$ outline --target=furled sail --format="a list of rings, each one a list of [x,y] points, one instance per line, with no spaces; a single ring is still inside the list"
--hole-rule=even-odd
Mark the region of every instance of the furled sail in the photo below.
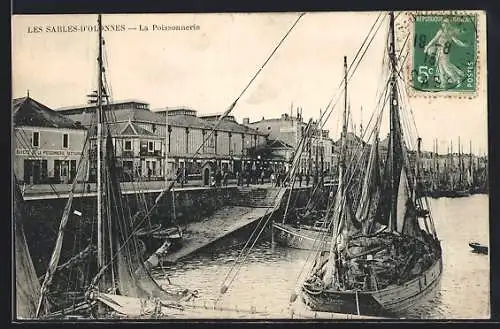
[[[370,234],[371,227],[375,218],[379,200],[380,200],[380,175],[378,149],[378,137],[376,136],[374,141],[371,146],[367,170],[364,178],[360,201],[356,212],[355,217],[362,225],[362,230],[363,234]]]
[[[405,170],[401,170],[397,195],[397,203],[395,223],[396,230],[401,233],[403,229],[407,207],[410,198],[409,197],[410,193],[408,184],[409,184]]]
[[[106,222],[108,231],[106,235],[111,237],[107,251],[106,260],[110,266],[110,270],[104,278],[105,282],[110,282],[115,277],[116,286],[110,286],[111,289],[118,288],[119,293],[126,296],[142,298],[153,297],[163,298],[171,300],[177,296],[162,289],[159,285],[151,276],[144,264],[138,243],[137,238],[132,234],[133,230],[130,209],[123,201],[121,192],[119,182],[116,176],[116,163],[111,135],[108,134],[106,142],[106,158],[105,179],[107,196],[109,201],[106,212],[108,220]]]
[[[64,238],[64,234],[69,218],[71,211],[73,196],[74,187],[76,182],[76,178],[73,182],[68,199],[65,206],[59,228],[55,246],[51,256],[47,270],[41,288],[41,294],[39,298],[37,312],[37,317],[40,313],[40,309],[44,303],[45,295],[49,287],[52,282],[53,277],[59,263],[60,256]]]
[[[14,260],[15,264],[16,292],[16,319],[32,319],[36,318],[37,305],[40,294],[40,286],[30,254],[24,232],[22,220],[23,220],[22,197],[19,187],[15,183],[14,200],[14,221],[13,221],[15,233],[14,241],[15,251],[15,256]]]

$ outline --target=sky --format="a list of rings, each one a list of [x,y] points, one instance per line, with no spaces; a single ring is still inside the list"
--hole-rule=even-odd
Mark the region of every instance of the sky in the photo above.
[[[111,87],[112,100],[137,99],[149,103],[151,109],[180,106],[186,106],[197,110],[199,115],[224,112],[241,93],[298,17],[300,13],[273,13],[229,14],[154,14],[102,15],[103,26],[116,25],[117,31],[103,31],[105,42],[106,75]],[[325,124],[333,139],[338,139],[340,131],[339,123],[343,106],[343,93],[339,86],[343,78],[343,56],[351,63],[363,41],[380,13],[376,12],[325,12],[305,14],[239,100],[232,113],[240,123],[247,116],[251,121],[276,117],[300,106],[305,119],[318,117],[332,98],[338,102]],[[81,31],[82,27],[97,26],[97,15],[19,15],[12,18],[12,68],[13,98],[26,96],[28,90],[31,97],[52,108],[85,104],[87,94],[97,86],[97,31]],[[408,97],[414,120],[424,150],[432,150],[433,139],[440,140],[439,151],[443,154],[452,140],[455,151],[459,136],[466,145],[464,151],[468,151],[471,140],[474,153],[487,154],[487,120],[485,18],[483,14],[478,24],[479,37],[480,87],[475,97],[462,99],[439,96],[432,98]],[[352,127],[366,126],[377,104],[383,75],[382,64],[388,28],[387,14],[383,13],[380,19],[384,20],[348,85],[348,98],[351,110]],[[410,29],[403,15],[397,15],[397,38],[400,44]],[[174,25],[197,26],[192,31],[167,31],[160,28]],[[81,29],[75,32],[57,32],[57,29]],[[386,134],[387,126],[380,131]]]

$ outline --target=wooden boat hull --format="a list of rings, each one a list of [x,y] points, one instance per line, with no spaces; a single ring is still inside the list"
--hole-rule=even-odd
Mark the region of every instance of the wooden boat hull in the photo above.
[[[304,287],[302,287],[302,297],[305,304],[314,311],[341,313],[377,316],[387,316],[399,314],[419,304],[426,299],[433,296],[438,291],[442,270],[442,259],[440,258],[426,271],[419,276],[401,285],[388,287],[383,290],[362,292],[325,290],[318,294],[312,293]]]
[[[473,243],[469,243],[469,245],[473,250],[473,252],[484,254],[488,254],[488,247],[477,243],[471,242]]]
[[[319,238],[324,235],[324,232],[295,227],[289,224],[273,223],[273,233],[275,237],[276,242],[281,245],[297,249],[310,250],[320,250],[318,249],[326,250],[330,249],[330,242],[321,242],[323,239]]]

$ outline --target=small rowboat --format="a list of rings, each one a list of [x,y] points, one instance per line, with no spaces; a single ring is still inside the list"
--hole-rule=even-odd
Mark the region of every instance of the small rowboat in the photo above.
[[[474,242],[470,242],[469,245],[473,250],[473,252],[485,254],[488,254],[488,246],[482,245],[480,243]]]

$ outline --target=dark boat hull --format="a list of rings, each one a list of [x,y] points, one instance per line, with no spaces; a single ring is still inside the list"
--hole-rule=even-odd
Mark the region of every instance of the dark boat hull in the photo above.
[[[436,198],[444,197],[455,198],[466,197],[471,195],[471,192],[468,190],[437,190],[435,191],[429,192],[427,193],[429,197]]]
[[[477,243],[469,243],[469,245],[473,250],[474,252],[484,254],[488,254],[488,247],[483,245],[481,245]]]
[[[381,290],[364,292],[325,290],[318,294],[312,293],[303,286],[302,291],[302,296],[305,304],[314,311],[377,316],[387,316],[399,314],[418,305],[425,300],[433,296],[438,291],[442,270],[442,259],[440,258],[426,271],[419,276],[407,282],[397,286],[391,286]]]
[[[281,245],[297,249],[310,250],[330,250],[330,242],[321,242],[325,240],[321,238],[325,233],[321,231],[309,229],[302,228],[298,228],[291,225],[278,223],[273,223],[273,233],[275,237],[276,242]]]

